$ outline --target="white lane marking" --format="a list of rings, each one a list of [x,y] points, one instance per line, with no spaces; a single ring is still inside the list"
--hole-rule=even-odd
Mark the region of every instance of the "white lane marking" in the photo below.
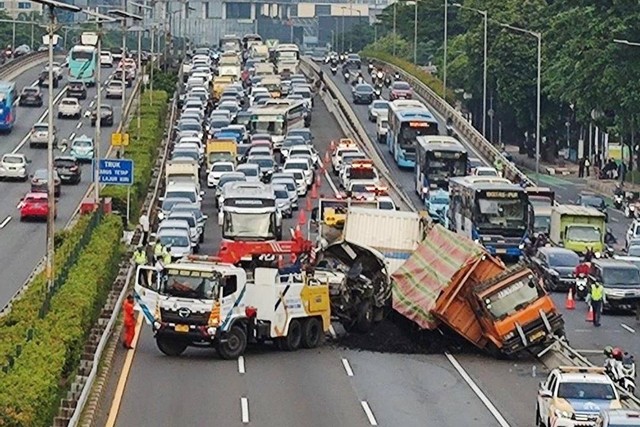
[[[33,87],[37,86],[39,81],[40,80],[37,80],[35,81],[29,86]]]
[[[632,328],[624,323],[620,323],[620,326],[624,329],[633,334],[635,334],[635,329]],[[0,227],[1,229],[1,225]]]
[[[90,109],[91,108],[94,106],[95,100],[92,100],[89,105]]]
[[[82,122],[79,122],[76,127],[78,129],[82,126]]]
[[[600,349],[574,349],[577,353],[584,354],[602,354],[604,350]]]
[[[460,364],[450,353],[445,353],[445,355],[454,368],[469,386],[487,408],[495,419],[496,419],[501,427],[511,427],[502,415],[489,399],[482,391]]]
[[[245,360],[243,356],[239,356],[238,361],[238,370],[240,374],[245,374]]]
[[[0,224],[0,229],[4,228],[9,222],[12,218],[13,217],[9,216],[1,223]]]
[[[74,131],[69,137],[69,141],[71,141],[75,138],[76,134]]]
[[[377,426],[378,424],[376,419],[369,405],[366,401],[361,401],[361,405],[369,421],[372,426]]]
[[[245,397],[241,397],[241,417],[242,423],[247,424],[249,423],[249,412],[248,399]]]
[[[11,154],[16,154],[24,145],[29,139],[31,135],[31,130],[12,151]],[[53,100],[54,105],[60,100],[67,90],[65,86],[60,92]],[[42,122],[48,114],[48,109],[46,109],[36,122],[37,123]]]
[[[616,223],[621,222],[618,219],[612,216],[612,217],[609,218],[611,221]]]
[[[338,189],[333,182],[329,173],[326,169],[324,173],[325,178],[328,182],[331,188],[335,195],[338,195],[339,193]]]
[[[333,339],[335,339],[337,338],[337,334],[332,324],[330,324],[329,329],[329,331]]]
[[[347,375],[350,377],[353,377],[354,375],[353,371],[350,365],[348,360],[346,358],[342,358],[342,363]]]

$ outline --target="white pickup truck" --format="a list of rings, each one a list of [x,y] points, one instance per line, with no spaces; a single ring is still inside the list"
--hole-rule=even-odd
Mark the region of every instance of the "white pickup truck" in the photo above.
[[[76,98],[64,97],[60,102],[58,106],[58,118],[69,117],[73,118],[80,119],[82,114],[82,110],[81,106],[79,102]]]
[[[376,121],[376,135],[378,143],[382,144],[386,143],[387,139],[388,123],[388,117],[378,115]]]

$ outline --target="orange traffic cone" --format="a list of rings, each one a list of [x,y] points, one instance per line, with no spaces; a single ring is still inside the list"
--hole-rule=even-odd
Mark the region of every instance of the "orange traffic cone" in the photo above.
[[[311,195],[311,199],[317,199],[318,197],[318,195],[317,186],[315,185],[312,186]]]
[[[330,151],[332,151],[333,152],[335,148],[335,141],[332,140],[330,144]],[[328,152],[327,155],[328,157]]]
[[[306,209],[307,211],[311,211],[312,209],[312,203],[311,198],[306,198]]]
[[[566,309],[571,310],[575,309],[575,301],[573,297],[573,292],[571,287],[568,292],[565,307]]]
[[[321,188],[322,184],[321,175],[319,174],[316,175],[315,185],[316,187]]]
[[[294,239],[301,239],[302,237],[302,233],[300,227],[300,225],[296,225],[296,227],[294,231]]]
[[[328,151],[325,153],[324,160],[325,165],[328,165],[330,162],[330,156]]]
[[[592,305],[589,305],[589,310],[586,316],[586,321],[589,322],[593,322],[594,320],[594,313]]]
[[[306,219],[305,209],[301,209],[299,214],[298,223],[300,225],[305,225],[307,220]]]

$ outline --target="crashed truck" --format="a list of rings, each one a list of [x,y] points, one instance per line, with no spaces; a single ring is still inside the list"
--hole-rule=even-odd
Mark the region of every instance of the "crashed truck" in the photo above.
[[[394,310],[413,322],[422,330],[448,329],[458,334],[475,346],[496,357],[511,356],[526,350],[541,350],[553,337],[564,336],[564,322],[554,303],[532,271],[521,263],[508,268],[501,260],[488,254],[484,248],[469,239],[452,232],[439,225],[433,225],[426,233],[424,241],[402,266],[393,275],[392,306]]]

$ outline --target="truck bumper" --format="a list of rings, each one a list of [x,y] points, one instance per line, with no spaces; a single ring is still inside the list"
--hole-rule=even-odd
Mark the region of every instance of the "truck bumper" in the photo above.
[[[521,328],[522,336],[518,329],[514,330],[515,336],[503,342],[502,351],[505,355],[511,355],[517,353],[530,347],[544,343],[552,333],[556,333],[563,328],[564,324],[562,317],[559,313],[554,313],[550,314],[546,314],[551,331],[550,333],[543,319],[539,318]]]
[[[217,330],[212,335],[208,333],[208,325],[179,325],[168,323],[162,323],[158,324],[154,324],[154,337],[160,337],[188,342],[192,344],[207,345],[211,345],[215,342]]]

